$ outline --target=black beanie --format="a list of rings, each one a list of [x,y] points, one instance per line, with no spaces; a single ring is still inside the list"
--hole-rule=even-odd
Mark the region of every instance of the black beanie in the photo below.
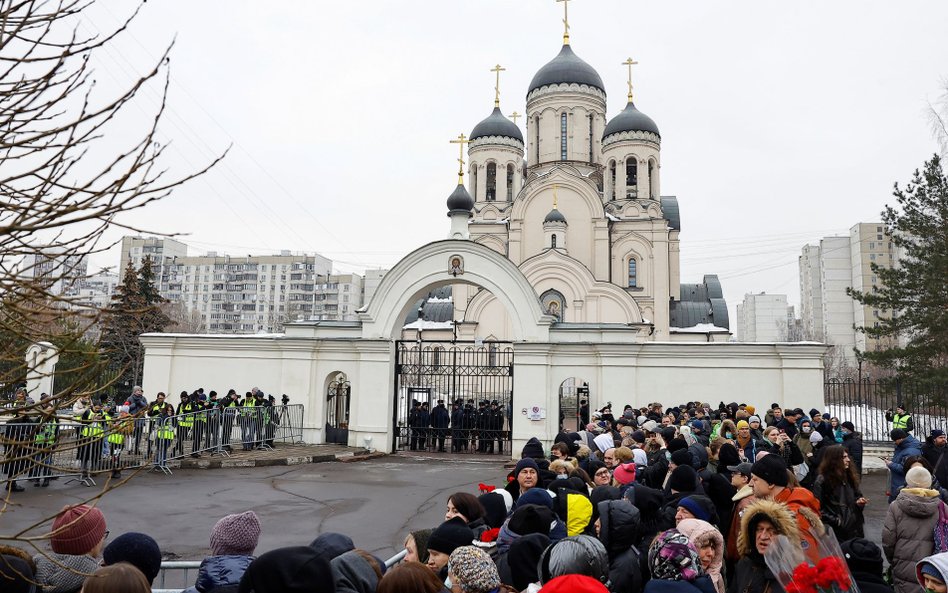
[[[850,569],[854,571],[867,572],[876,575],[881,575],[883,570],[883,560],[880,548],[872,541],[862,538],[843,541],[840,545],[844,556]]]
[[[521,458],[543,459],[545,456],[542,444],[536,437],[532,437],[527,442],[522,449]]]
[[[434,530],[429,537],[427,547],[428,550],[434,550],[449,555],[457,548],[462,546],[471,545],[474,539],[474,535],[472,531],[460,517],[455,517],[443,523]]]
[[[738,466],[741,462],[739,454],[735,446],[730,443],[723,443],[718,452],[718,468],[727,468],[727,466]]]
[[[851,432],[856,432],[855,427],[853,423],[849,421],[843,421],[840,426],[850,431]]]
[[[157,542],[151,537],[142,533],[128,532],[113,540],[103,551],[103,561],[105,566],[111,565],[121,562],[126,562],[133,565],[141,571],[151,585],[161,570],[162,555]]]
[[[667,442],[667,450],[673,453],[680,450],[688,448],[688,443],[683,438],[677,437]]]
[[[907,438],[908,434],[906,430],[900,429],[893,429],[890,433],[890,437],[892,441],[894,441]]]
[[[533,533],[548,535],[555,518],[553,511],[545,506],[528,504],[518,508],[511,517],[508,524],[508,529],[514,533],[521,536]]]
[[[690,493],[695,491],[698,477],[696,470],[691,465],[682,465],[674,469],[671,474],[668,484],[670,489],[679,492],[685,492]]]
[[[759,477],[769,484],[786,487],[789,483],[789,479],[786,464],[780,455],[767,454],[753,464],[751,473]]]
[[[329,562],[318,555],[317,551],[308,546],[297,546],[276,549],[265,553],[253,561],[244,573],[239,584],[238,593],[308,593],[317,589],[322,592],[333,593],[335,589],[335,579]]]
[[[693,459],[690,451],[687,448],[675,450],[671,455],[671,462],[678,466],[689,465],[693,465]]]
[[[672,426],[668,426],[661,429],[660,432],[661,435],[666,444],[675,438],[676,432],[676,428]]]
[[[516,539],[510,545],[507,555],[507,563],[510,570],[512,583],[517,591],[524,591],[530,584],[539,581],[538,570],[538,565],[541,554],[550,544],[549,536],[539,533],[532,533]]]
[[[503,496],[494,492],[488,492],[478,497],[479,501],[486,511],[485,520],[489,527],[494,528],[499,528],[503,523],[507,515],[507,510],[505,500]]]

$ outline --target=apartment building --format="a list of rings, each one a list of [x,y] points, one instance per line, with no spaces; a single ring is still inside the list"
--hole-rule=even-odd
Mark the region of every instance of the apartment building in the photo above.
[[[788,306],[787,294],[768,294],[763,292],[758,294],[746,294],[741,304],[737,306],[738,327],[737,336],[737,341],[744,342],[772,342],[787,341],[789,337],[789,326],[788,319],[792,319],[793,309]]]
[[[166,266],[179,257],[186,257],[188,253],[188,247],[185,243],[169,238],[130,236],[126,236],[122,238],[120,264],[117,273],[122,276],[130,260],[136,269],[140,268],[145,257],[150,257],[156,279],[165,273]]]

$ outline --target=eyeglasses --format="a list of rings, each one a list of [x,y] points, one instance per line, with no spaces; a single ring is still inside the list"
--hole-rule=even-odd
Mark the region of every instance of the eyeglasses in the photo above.
[[[598,470],[595,474],[595,476],[608,476],[610,473],[608,469],[600,469],[602,470]]]
[[[108,530],[106,530],[102,538],[102,541],[105,541],[109,537],[110,531]]]

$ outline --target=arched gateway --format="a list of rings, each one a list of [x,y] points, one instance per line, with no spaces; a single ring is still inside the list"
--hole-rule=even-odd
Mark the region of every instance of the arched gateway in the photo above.
[[[403,329],[406,316],[419,298],[443,286],[465,284],[488,291],[503,303],[512,323],[512,336],[515,342],[547,342],[553,317],[544,313],[534,289],[519,269],[509,260],[490,248],[466,240],[446,240],[428,244],[406,256],[385,276],[372,301],[361,313],[363,339],[391,339],[394,343],[391,422],[393,450],[422,450],[461,453],[510,454],[513,428],[514,360],[513,342],[495,340],[488,336],[458,340],[457,327],[464,319],[451,319],[451,339],[425,339],[425,320],[417,320],[414,335],[406,336]]]

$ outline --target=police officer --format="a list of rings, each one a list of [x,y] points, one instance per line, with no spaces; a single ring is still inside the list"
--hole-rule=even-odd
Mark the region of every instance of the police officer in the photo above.
[[[245,397],[240,403],[241,410],[242,434],[242,450],[247,451],[253,450],[256,446],[257,420],[257,399],[253,392],[246,392]]]
[[[438,399],[437,404],[432,410],[430,414],[430,426],[433,428],[432,441],[436,438],[438,442],[438,452],[445,452],[445,441],[450,420],[450,416],[446,407],[443,399]]]
[[[229,452],[233,450],[230,444],[234,421],[240,410],[238,395],[234,389],[230,389],[220,406],[222,427],[221,446]]]
[[[465,433],[463,429],[463,417],[464,419],[463,402],[461,399],[456,399],[452,404],[451,421],[452,452],[458,452],[466,448],[466,440],[464,437]]]
[[[499,406],[499,402],[492,399],[490,409],[490,428],[492,432],[492,439],[490,443],[489,452],[494,454],[494,439],[496,439],[498,445],[497,449],[499,453],[503,453],[504,445],[503,431],[504,417],[504,412]]]
[[[463,427],[465,435],[465,450],[472,450],[476,445],[476,423],[477,413],[474,407],[474,400],[470,398],[464,407],[463,420]]]
[[[196,458],[201,456],[200,452],[205,446],[208,422],[207,413],[206,396],[202,394],[198,394],[195,402],[193,402],[194,407],[193,422],[192,446],[191,457]]]
[[[417,400],[412,400],[412,407],[408,414],[408,422],[410,437],[410,451],[418,450],[418,445],[420,437],[421,407],[421,402]]]
[[[95,399],[92,403],[92,407],[84,411],[78,420],[81,425],[80,432],[80,443],[77,449],[77,457],[80,461],[81,479],[91,478],[91,472],[97,468],[107,422],[101,401]]]
[[[489,432],[489,418],[490,414],[486,400],[481,400],[478,404],[478,409],[476,415],[476,426],[478,437],[478,442],[477,451],[483,453],[487,453],[487,442],[493,438]]]
[[[892,430],[900,429],[910,433],[914,430],[915,426],[911,414],[907,413],[903,403],[897,403],[894,413],[892,409],[886,410],[886,420],[892,423]]]
[[[180,395],[181,401],[177,407],[176,414],[179,417],[177,423],[178,441],[176,446],[179,454],[183,454],[186,440],[190,438],[191,430],[195,421],[194,412],[197,411],[197,407],[192,400],[192,397],[186,391],[182,391]]]
[[[33,459],[33,466],[30,472],[30,476],[33,480],[34,486],[49,487],[52,460],[59,429],[55,406],[52,400],[44,400],[41,407],[42,416],[38,420],[38,426],[34,438],[35,453]]]

